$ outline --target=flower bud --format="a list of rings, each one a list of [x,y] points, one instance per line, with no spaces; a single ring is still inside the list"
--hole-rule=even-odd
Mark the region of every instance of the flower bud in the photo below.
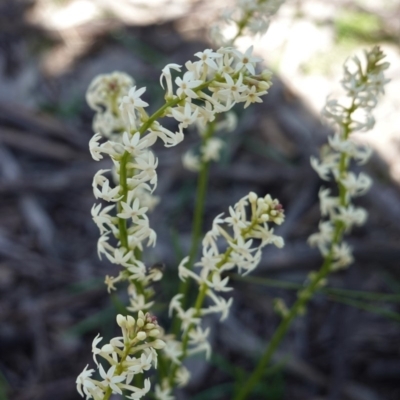
[[[139,331],[136,337],[136,338],[141,341],[146,339],[147,336],[145,332],[143,331]]]
[[[127,318],[127,325],[128,329],[133,328],[135,324],[135,320],[132,316],[128,315]]]
[[[156,337],[160,334],[160,331],[157,329],[152,329],[148,334],[149,336]]]
[[[142,318],[138,318],[137,321],[137,326],[140,328],[142,328],[144,325],[145,324],[143,319]]]
[[[273,75],[271,71],[267,69],[264,69],[261,74],[262,79],[266,81],[270,81],[272,77],[272,75]],[[271,84],[270,85],[271,87]]]
[[[157,339],[151,343],[151,346],[155,349],[163,349],[165,347],[166,343],[160,339]]]
[[[262,81],[258,83],[258,88],[263,91],[264,91],[268,90],[271,86],[271,83],[269,82]]]
[[[121,328],[125,328],[126,326],[126,319],[123,315],[119,314],[118,314],[116,318],[117,323]]]
[[[256,202],[258,197],[256,193],[252,192],[250,192],[248,197],[250,202],[251,203],[252,203]]]

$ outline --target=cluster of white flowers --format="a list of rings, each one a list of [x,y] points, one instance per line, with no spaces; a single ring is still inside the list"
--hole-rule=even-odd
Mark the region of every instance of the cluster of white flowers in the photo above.
[[[179,64],[168,64],[162,71],[160,82],[165,91],[165,104],[150,116],[145,109],[149,105],[141,98],[146,89],[136,87],[132,78],[123,73],[117,72],[95,78],[88,89],[87,102],[96,112],[93,124],[95,134],[88,144],[93,160],[100,161],[105,154],[112,159],[113,170],[101,169],[94,175],[93,188],[95,198],[103,201],[92,206],[92,217],[99,229],[98,251],[99,257],[103,255],[113,263],[123,267],[117,277],[106,276],[106,283],[109,291],[116,289],[115,284],[120,281],[129,281],[128,291],[130,302],[129,311],[149,310],[155,302],[150,300],[154,293],[151,284],[163,277],[160,269],[146,267],[139,257],[145,246],[155,246],[156,234],[150,226],[147,214],[158,202],[153,193],[157,185],[157,159],[150,149],[159,137],[167,147],[176,145],[184,139],[183,130],[193,123],[204,130],[210,123],[222,129],[232,126],[232,116],[221,122],[215,122],[216,114],[227,112],[237,103],[243,103],[245,108],[253,103],[262,102],[261,96],[265,95],[271,84],[271,73],[266,70],[258,74],[255,68],[260,59],[252,55],[252,47],[243,53],[231,48],[221,48],[216,51],[208,49],[195,54],[197,61],[187,61],[184,72]],[[201,150],[202,161],[218,160],[221,143],[220,139],[208,137]],[[86,370],[79,379],[87,379],[77,387],[87,395],[98,396],[105,383],[95,384]],[[189,378],[189,372],[181,365],[175,373],[175,383],[182,386]],[[174,132],[164,127],[159,121],[163,117],[173,117],[178,123],[178,130]],[[164,384],[155,388],[162,398],[168,395],[168,385]],[[119,385],[120,372],[115,381]],[[173,78],[172,71],[180,76]],[[114,376],[115,368],[108,373]]]
[[[196,112],[193,121],[197,127],[202,140],[200,148],[197,154],[191,149],[183,155],[183,164],[188,170],[198,171],[202,163],[219,160],[221,151],[225,141],[213,135],[217,132],[231,132],[236,128],[237,118],[233,112],[226,112],[217,123],[215,119],[215,113],[229,110],[237,103],[243,103],[246,109],[251,103],[262,103],[261,96],[266,94],[272,83],[272,73],[266,69],[256,76],[255,66],[260,59],[252,55],[253,48],[249,47],[244,54],[230,48],[221,49],[214,53],[210,50],[194,54],[201,59],[194,63],[186,64],[189,73],[198,70],[203,62],[207,68],[212,67],[211,74],[208,79],[213,82],[208,89],[213,93],[211,97],[207,95],[200,96],[207,101],[203,111]],[[206,118],[197,116],[210,112],[214,113]],[[200,79],[204,72],[200,72],[195,76],[196,80]],[[207,63],[206,57],[210,58]],[[198,66],[193,68],[193,64]]]
[[[115,283],[121,280],[128,280],[137,284],[131,286],[131,301],[134,311],[147,309],[152,305],[144,300],[151,294],[151,288],[139,294],[136,288],[139,281],[142,288],[161,278],[160,271],[148,271],[143,263],[135,257],[135,250],[142,250],[145,242],[149,246],[155,244],[156,234],[150,227],[147,212],[153,209],[159,199],[152,195],[157,185],[156,171],[158,160],[148,148],[154,143],[154,139],[146,136],[142,137],[140,132],[130,130],[127,123],[131,113],[123,113],[125,104],[132,98],[136,98],[136,107],[141,113],[146,104],[136,96],[145,90],[137,91],[133,86],[133,79],[123,73],[116,72],[96,77],[91,84],[87,93],[88,104],[96,111],[93,125],[96,132],[89,144],[91,154],[94,160],[99,161],[106,153],[113,161],[113,171],[100,169],[95,175],[93,181],[93,190],[96,198],[114,204],[108,205],[94,204],[92,208],[92,217],[99,229],[101,235],[98,241],[98,253],[100,258],[103,254],[113,263],[124,267],[117,277],[106,277],[106,283],[109,291],[115,289]],[[136,112],[133,107],[130,112]],[[114,245],[111,243],[114,236]]]
[[[278,11],[279,7],[283,4],[284,0],[236,0],[236,4],[230,9],[224,10],[217,24],[213,25],[210,32],[212,40],[219,45],[230,43],[242,34],[256,35],[258,34],[262,35],[265,34],[269,27],[271,17]],[[225,28],[234,26],[234,35],[228,39],[224,34]]]
[[[150,282],[161,278],[161,272],[149,274],[142,262],[135,257],[135,251],[142,251],[145,242],[147,246],[155,245],[156,234],[150,227],[146,212],[154,207],[158,200],[152,195],[157,185],[157,176],[156,169],[159,161],[149,149],[159,137],[166,146],[174,146],[183,140],[183,129],[194,123],[203,127],[215,119],[215,114],[228,111],[237,103],[243,102],[245,107],[252,103],[261,102],[260,97],[266,93],[271,84],[269,70],[256,75],[255,66],[260,59],[252,55],[252,48],[248,49],[245,54],[230,48],[221,48],[215,52],[209,49],[195,54],[199,61],[185,63],[186,71],[173,81],[171,71],[181,72],[181,66],[169,63],[162,71],[160,81],[166,88],[165,105],[149,117],[144,108],[149,105],[141,98],[146,88],[127,87],[133,80],[123,73],[114,73],[97,77],[90,86],[87,96],[89,104],[96,112],[94,127],[99,129],[90,141],[89,147],[93,158],[98,161],[106,154],[113,160],[114,187],[106,175],[110,170],[99,170],[94,177],[93,186],[95,197],[115,204],[104,207],[100,204],[95,204],[92,209],[92,216],[100,231],[101,235],[98,244],[99,255],[105,254],[110,261],[123,267],[123,271],[115,278],[106,277],[109,290],[113,289],[116,282],[127,279],[133,282],[139,282],[142,287],[148,286]],[[203,156],[205,160],[218,159],[221,142],[217,139],[211,139],[204,145]],[[143,294],[136,293],[130,298],[133,300],[132,309],[136,310],[151,306]],[[166,116],[178,120],[178,129],[175,133],[162,126],[158,119]],[[111,122],[103,130],[99,127],[106,120]],[[111,234],[118,242],[114,247],[110,242]],[[109,213],[115,209],[114,216]]]
[[[175,312],[181,322],[181,328],[185,337],[182,344],[173,339],[167,340],[165,352],[174,363],[179,364],[182,356],[189,355],[204,351],[208,358],[212,352],[208,341],[209,329],[203,329],[201,325],[202,317],[212,313],[221,313],[221,321],[227,318],[233,298],[227,299],[219,294],[231,291],[232,287],[228,286],[230,277],[223,275],[237,267],[239,273],[245,275],[255,269],[261,258],[261,249],[268,244],[273,244],[280,248],[284,245],[283,239],[273,234],[273,229],[268,226],[269,223],[281,224],[284,220],[284,211],[279,201],[268,195],[260,198],[252,192],[238,201],[235,206],[229,208],[229,216],[225,217],[221,214],[214,219],[212,229],[206,233],[202,243],[203,247],[201,260],[195,264],[197,271],[192,271],[187,268],[188,257],[184,258],[179,266],[179,276],[182,281],[191,278],[199,285],[199,296],[195,307],[184,310],[182,306],[182,294],[178,294],[171,300],[169,308],[170,315]],[[225,252],[220,252],[218,242],[222,239],[227,242]],[[202,303],[207,296],[211,303],[208,307],[202,308]]]
[[[124,131],[124,124],[122,120],[118,109],[123,97],[127,95],[130,89],[134,84],[134,80],[127,74],[120,72],[115,72],[108,74],[102,74],[97,76],[90,84],[86,94],[86,98],[87,102],[92,109],[97,112],[93,120],[93,131],[97,132],[106,137],[111,137],[115,134],[119,134]]]
[[[327,103],[322,113],[326,118],[340,127],[348,125],[350,131],[366,131],[372,129],[375,123],[372,111],[377,104],[379,95],[384,94],[384,86],[389,80],[385,78],[384,72],[389,66],[389,62],[384,62],[380,63],[385,56],[383,52],[376,46],[369,52],[365,51],[365,61],[364,65],[357,56],[353,57],[350,61],[345,63],[343,80],[341,82],[346,93],[347,101],[348,104],[341,104],[335,99],[330,99]]]
[[[323,115],[340,128],[322,149],[320,159],[311,156],[311,164],[321,178],[328,181],[333,177],[339,188],[339,196],[331,196],[331,190],[322,187],[319,194],[321,214],[328,219],[320,222],[319,232],[310,236],[309,241],[311,245],[316,245],[325,257],[332,250],[332,269],[338,269],[348,266],[353,260],[351,249],[345,242],[334,243],[335,227],[338,223],[348,232],[355,225],[363,225],[367,217],[367,211],[360,207],[355,207],[351,202],[352,198],[365,194],[372,184],[372,179],[362,172],[357,175],[353,172],[349,171],[350,161],[354,160],[359,164],[364,164],[371,155],[371,150],[367,147],[357,145],[349,139],[351,132],[370,129],[373,125],[374,119],[371,113],[377,102],[377,96],[384,92],[384,84],[388,82],[383,73],[390,65],[386,62],[381,62],[385,56],[377,46],[370,51],[365,53],[365,61],[364,65],[357,57],[352,58],[353,64],[346,63],[344,67],[344,77],[342,84],[346,92],[347,103],[343,105],[336,100],[329,100],[324,108]],[[359,119],[359,115],[365,115],[364,121]]]
[[[175,79],[176,88],[174,92],[171,70],[181,72],[181,66],[176,64],[168,64],[162,71],[160,81],[162,85],[166,84],[166,100],[171,102],[164,115],[175,118],[179,123],[179,131],[195,122],[198,126],[203,127],[215,119],[215,114],[228,111],[237,103],[244,103],[244,108],[248,107],[251,103],[262,102],[260,97],[266,94],[271,84],[271,74],[267,69],[260,74],[256,74],[256,64],[262,60],[252,55],[253,50],[252,46],[243,53],[230,47],[223,47],[215,51],[208,49],[194,54],[199,60],[194,62],[188,61],[185,65],[186,70],[182,76]]]
[[[101,380],[91,378],[95,370],[85,368],[76,380],[77,389],[81,396],[87,399],[101,400],[108,399],[112,393],[117,394],[125,394],[125,398],[139,400],[149,392],[151,386],[149,378],[145,379],[143,388],[132,385],[132,381],[135,375],[142,374],[152,367],[157,368],[157,350],[164,348],[165,342],[160,339],[161,331],[158,326],[156,318],[147,313],[139,311],[137,320],[130,316],[125,317],[121,315],[117,315],[117,323],[121,328],[122,336],[116,337],[101,347],[97,347],[103,338],[97,335],[93,341],[92,347],[93,359],[96,364]],[[106,373],[102,364],[98,361],[97,357],[102,357],[110,366]]]

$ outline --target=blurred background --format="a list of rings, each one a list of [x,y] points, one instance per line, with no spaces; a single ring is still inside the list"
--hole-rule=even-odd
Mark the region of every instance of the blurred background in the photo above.
[[[286,209],[287,220],[279,231],[287,243],[283,251],[266,250],[260,266],[247,281],[235,281],[234,302],[231,315],[224,325],[210,318],[215,352],[209,365],[199,358],[190,362],[193,381],[178,398],[198,400],[230,399],[234,381],[240,381],[255,367],[257,358],[280,320],[273,310],[273,298],[282,297],[289,305],[309,272],[319,267],[321,260],[317,251],[308,247],[305,239],[317,229],[319,219],[318,190],[321,183],[309,165],[309,156],[316,153],[330,131],[318,117],[327,95],[338,90],[343,60],[378,43],[388,55],[390,84],[375,114],[378,121],[373,131],[356,139],[370,143],[376,151],[366,168],[374,180],[374,187],[357,203],[370,210],[367,225],[354,231],[348,241],[354,248],[355,263],[350,269],[333,275],[329,285],[337,290],[320,293],[313,300],[306,315],[296,321],[252,399],[285,400],[398,400],[400,396],[400,48],[400,3],[396,0],[287,0],[273,21],[267,34],[256,40],[244,37],[237,44],[242,51],[254,42],[256,52],[275,73],[274,85],[262,104],[239,111],[238,129],[226,136],[226,147],[220,164],[212,166],[204,227],[208,229],[213,218],[251,190],[279,198]],[[85,103],[86,88],[97,74],[121,70],[133,76],[139,87],[146,86],[145,99],[153,110],[162,105],[163,93],[158,83],[161,68],[168,62],[183,64],[197,51],[211,47],[206,31],[223,8],[232,5],[231,0],[1,0],[0,5],[0,399],[27,400],[71,400],[80,398],[74,387],[77,374],[91,361],[90,342],[99,331],[107,340],[115,333],[115,315],[125,300],[123,292],[108,296],[103,283],[105,274],[117,275],[116,267],[96,257],[98,233],[89,213],[94,200],[91,184],[93,173],[110,165],[109,161],[93,162],[88,151],[93,113]],[[197,134],[191,131],[183,143],[169,150],[157,145],[155,151],[159,159],[159,185],[156,193],[162,200],[150,219],[158,235],[158,245],[145,254],[147,263],[162,262],[166,264],[165,280],[157,286],[157,301],[166,302],[177,288],[176,266],[189,247],[196,176],[181,167],[181,154],[197,143]]]

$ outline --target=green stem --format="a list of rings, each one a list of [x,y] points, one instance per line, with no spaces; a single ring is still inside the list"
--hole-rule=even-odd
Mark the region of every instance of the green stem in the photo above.
[[[166,112],[168,109],[177,105],[180,103],[185,101],[185,97],[182,98],[178,97],[174,97],[174,98],[167,100],[163,106],[156,111],[141,125],[138,131],[142,136],[146,132],[157,119],[164,117]],[[193,88],[193,91],[197,92],[202,90],[208,87],[216,79],[212,79],[203,83],[197,87]]]
[[[125,152],[122,157],[120,163],[120,169],[119,174],[120,178],[119,181],[122,192],[122,199],[118,202],[118,206],[119,212],[122,212],[122,208],[121,203],[122,201],[126,202],[128,194],[127,175],[127,170],[126,166],[129,159],[130,154],[127,152]],[[122,247],[128,249],[128,240],[127,227],[127,223],[126,219],[120,218],[118,220],[119,231],[120,237],[119,237]]]
[[[203,224],[205,205],[209,174],[210,162],[201,160],[201,162],[199,175],[197,185],[195,207],[192,226],[191,247],[189,253],[189,259],[186,267],[190,270],[192,270],[198,251],[201,240]],[[215,121],[208,123],[206,132],[204,134],[202,140],[202,147],[206,145],[208,141],[213,135],[215,131]],[[182,307],[185,307],[187,296],[190,286],[190,280],[188,279],[180,283],[179,293],[183,293]],[[175,317],[175,326],[174,333],[177,334],[180,328],[176,321],[180,321]]]
[[[110,397],[112,393],[112,391],[110,387],[108,387],[103,398],[103,400],[109,400]]]
[[[189,259],[186,267],[191,270],[193,267],[198,251],[199,245],[201,241],[201,238],[203,223],[205,200],[206,196],[210,162],[206,162],[201,164],[197,185],[196,200],[193,220],[191,246],[189,254]],[[183,293],[182,304],[183,308],[186,303],[191,281],[188,278],[185,282],[181,280],[178,293]],[[172,325],[172,330],[175,335],[178,335],[180,328],[180,321],[175,314]]]
[[[329,274],[333,255],[333,243],[331,249],[316,277],[311,282],[300,294],[298,298],[287,314],[283,318],[273,335],[265,351],[256,368],[250,376],[246,383],[244,384],[234,398],[234,400],[245,400],[253,388],[259,381],[261,379],[266,367],[270,361],[277,348],[285,336],[295,317],[302,313],[308,301],[319,287],[320,282]],[[340,238],[340,233],[336,237]]]

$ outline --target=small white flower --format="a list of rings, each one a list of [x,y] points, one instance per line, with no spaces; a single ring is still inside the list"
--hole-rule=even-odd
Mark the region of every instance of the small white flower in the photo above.
[[[98,227],[100,231],[100,234],[104,234],[110,230],[103,226],[106,225],[111,225],[112,221],[110,215],[107,213],[112,210],[115,206],[113,205],[105,207],[102,210],[101,205],[102,204],[94,204],[91,210],[91,213],[93,220]]]
[[[247,258],[251,258],[252,256],[252,251],[253,253],[256,249],[252,248],[253,240],[251,239],[247,240],[242,236],[238,236],[236,239],[236,243],[233,242],[229,243],[231,248],[237,253],[241,254],[243,257]]]
[[[333,246],[333,255],[334,261],[332,265],[332,269],[335,270],[346,267],[354,261],[351,248],[347,243],[343,242],[341,243]]]
[[[342,221],[346,227],[347,231],[351,229],[353,225],[358,225],[360,226],[364,224],[367,218],[368,214],[365,209],[359,207],[355,207],[351,204],[347,207],[339,207],[339,212],[335,219]]]
[[[156,400],[174,400],[175,398],[172,394],[172,388],[170,387],[169,386],[167,382],[165,381],[166,384],[163,383],[162,388],[160,385],[156,385],[155,388],[155,396]]]
[[[137,123],[138,117],[136,111],[140,111],[143,107],[147,107],[148,103],[144,102],[140,97],[146,90],[146,88],[142,88],[136,91],[136,86],[131,88],[128,96],[124,96],[119,107],[121,114],[122,118],[128,126],[132,129],[137,130]]]
[[[156,173],[155,171],[158,165],[158,161],[157,157],[155,157],[153,152],[149,151],[145,151],[147,152],[141,154],[140,156],[136,158],[134,163],[128,163],[128,167],[139,169],[145,173],[147,177],[146,181],[151,181]]]
[[[245,108],[247,108],[250,104],[257,103],[261,103],[263,102],[260,96],[267,94],[267,91],[261,91],[257,92],[257,87],[253,86],[248,90],[244,91],[242,94],[241,101],[245,101],[244,109]]]
[[[339,198],[337,197],[329,196],[331,192],[330,189],[327,189],[321,188],[319,192],[320,207],[322,216],[327,216],[327,215],[331,216],[331,217],[335,215],[337,208],[339,205]]]
[[[79,393],[83,398],[85,394],[89,399],[91,397],[89,392],[88,391],[89,388],[94,388],[95,386],[90,378],[94,372],[94,370],[92,369],[88,370],[88,365],[87,365],[77,378],[76,381],[77,389]]]
[[[148,143],[146,139],[147,138],[141,138],[141,136],[139,132],[137,132],[133,135],[132,136],[126,132],[123,133],[123,137],[122,143],[125,151],[136,157],[141,155],[143,150],[144,149],[148,147]]]
[[[173,95],[173,91],[172,76],[170,70],[171,69],[172,69],[179,72],[181,71],[181,66],[177,64],[171,63],[172,64],[168,64],[162,69],[162,73],[160,77],[160,84],[164,90],[163,81],[165,79],[167,86],[167,90],[166,97],[172,97]]]
[[[118,277],[112,277],[108,275],[105,276],[105,280],[104,283],[106,284],[108,293],[110,293],[114,290],[116,290],[115,283],[119,282],[123,277],[121,273]]]
[[[194,172],[198,172],[200,168],[200,161],[199,157],[194,154],[190,149],[189,151],[185,152],[182,158],[182,162],[184,167],[190,171]]]
[[[355,146],[353,142],[349,140],[344,140],[344,139],[340,134],[336,134],[333,136],[328,137],[328,141],[331,148],[338,152],[343,153],[351,154],[352,153]]]
[[[352,155],[358,164],[362,165],[366,163],[369,159],[371,156],[373,152],[371,147],[364,145],[366,146],[358,146],[354,149],[354,153]]]
[[[234,112],[228,112],[224,114],[224,118],[223,120],[216,123],[216,130],[219,131],[223,131],[232,132],[236,129],[238,121],[238,118]]]
[[[201,321],[200,317],[197,316],[197,310],[192,307],[185,311],[182,310],[179,314],[179,318],[182,322],[182,329],[183,331],[187,331],[192,325],[198,325]]]
[[[100,147],[99,142],[102,138],[102,136],[98,133],[97,133],[90,139],[89,143],[89,147],[92,158],[96,161],[98,161],[102,159],[103,157],[101,153],[101,145]]]
[[[225,218],[224,222],[231,226],[235,229],[241,229],[246,228],[246,224],[243,215],[240,211],[235,208],[229,207],[229,212],[230,216],[226,218]]]
[[[129,96],[130,105],[136,108],[143,107],[147,107],[149,103],[147,103],[142,100],[141,101],[141,96],[146,90],[146,88],[144,87],[140,89],[136,90],[136,86],[135,86],[129,90],[128,98]]]
[[[209,360],[212,352],[211,346],[209,342],[205,341],[205,342],[194,344],[192,346],[188,352],[188,356],[192,356],[199,353],[205,353],[205,356],[207,360]]]
[[[110,252],[114,253],[114,247],[113,247],[108,243],[109,237],[108,238],[108,233],[101,235],[99,239],[98,240],[97,245],[98,255],[101,260],[101,254],[106,254]]]
[[[349,172],[345,178],[340,181],[347,190],[348,195],[352,197],[364,195],[368,191],[372,184],[372,180],[369,176],[362,172],[357,177],[353,172]]]
[[[254,67],[256,63],[262,61],[262,59],[257,57],[252,56],[253,46],[250,46],[246,51],[244,54],[238,51],[239,50],[233,50],[237,57],[238,57],[239,61],[236,66],[236,72],[241,70],[244,66],[250,73],[250,74],[255,75],[255,69]]]
[[[118,184],[115,188],[110,188],[110,183],[108,179],[103,177],[104,179],[103,183],[101,185],[101,190],[99,189],[97,185],[94,180],[94,189],[93,191],[96,198],[96,199],[101,198],[106,201],[111,202],[115,202],[119,201],[122,197],[120,194],[120,187]],[[95,178],[96,180],[96,175]]]
[[[178,365],[182,364],[181,363],[180,359],[183,353],[182,350],[182,343],[176,340],[170,339],[166,341],[166,345],[162,352],[166,354],[166,355],[174,364]]]
[[[153,357],[152,353],[147,354],[143,353],[142,353],[138,364],[136,365],[132,365],[132,366],[128,368],[128,370],[134,372],[134,374],[142,373],[143,371],[147,371],[151,368],[153,359]]]
[[[177,383],[178,387],[182,387],[186,386],[190,379],[190,373],[187,368],[183,367],[185,366],[180,366],[177,371],[175,375],[175,382]]]
[[[206,143],[202,146],[201,150],[202,156],[203,161],[207,162],[212,161],[219,161],[220,157],[220,152],[223,147],[225,144],[221,139],[215,138],[211,138],[206,141]]]
[[[195,266],[201,266],[203,271],[202,272],[203,280],[205,277],[206,274],[207,276],[210,271],[214,271],[216,269],[216,265],[220,262],[222,257],[219,253],[215,253],[212,248],[208,249],[207,248],[203,248],[203,255],[200,262],[196,263]]]
[[[189,257],[185,257],[181,262],[178,267],[178,275],[181,281],[185,281],[187,279],[186,278],[190,277],[195,280],[195,281],[200,282],[201,280],[195,273],[187,268],[186,268],[185,264],[186,265],[189,259]]]
[[[319,232],[311,235],[308,240],[309,244],[312,246],[324,246],[331,242],[333,238],[334,228],[334,227],[331,221],[321,221],[319,224]]]
[[[204,65],[206,65],[211,68],[218,71],[218,67],[215,61],[215,59],[222,57],[222,54],[221,54],[214,52],[210,49],[207,49],[202,52],[198,52],[194,55],[200,59],[198,63],[199,68],[200,68]]]
[[[233,288],[227,286],[227,285],[229,281],[229,277],[225,277],[224,279],[221,279],[221,275],[217,272],[214,272],[212,276],[211,282],[209,281],[206,282],[208,286],[212,288],[217,291],[220,291],[225,292],[233,290]]]
[[[225,83],[220,83],[218,82],[215,84],[223,90],[218,90],[218,95],[221,96],[221,95],[231,99],[232,100],[237,102],[241,101],[241,95],[240,95],[243,91],[247,89],[247,86],[243,85],[243,74],[239,74],[239,77],[235,82],[229,74],[224,73]]]
[[[189,334],[189,342],[192,344],[198,344],[208,342],[208,337],[210,332],[210,328],[209,327],[204,330],[199,326],[197,326],[196,329],[192,329]]]
[[[100,354],[101,350],[102,349],[97,348],[97,344],[104,338],[100,337],[100,334],[98,334],[94,339],[92,343],[92,347],[93,359],[95,362],[97,366],[98,364],[98,362],[96,358],[96,355]]]
[[[319,161],[316,157],[312,156],[310,158],[310,162],[312,167],[317,173],[321,179],[328,181],[330,180],[329,175],[331,171],[331,165],[329,165],[319,162]]]
[[[177,121],[181,122],[182,128],[186,128],[193,123],[196,119],[198,115],[198,107],[194,106],[194,110],[193,112],[191,103],[187,102],[186,102],[184,107],[179,107],[170,109],[173,116]]]
[[[194,99],[198,98],[198,95],[192,90],[200,85],[204,82],[202,80],[198,80],[194,79],[194,76],[192,72],[187,72],[183,75],[183,79],[179,77],[175,78],[175,82],[178,87],[177,92],[176,92],[179,97],[183,97],[183,95],[185,95],[190,98]]]
[[[132,265],[127,261],[130,261],[133,255],[133,251],[129,251],[127,252],[125,248],[120,247],[122,248],[116,248],[113,255],[109,254],[110,253],[105,253],[107,257],[110,261],[111,262],[118,265],[123,265],[121,266],[128,267]]]
[[[171,318],[173,310],[175,310],[179,312],[182,310],[181,301],[182,297],[183,299],[183,294],[176,294],[171,300],[169,306],[169,315]]]
[[[217,296],[212,290],[208,290],[207,292],[207,296],[208,296],[214,301],[214,305],[211,306],[205,309],[202,309],[202,315],[205,315],[211,313],[221,313],[221,316],[220,321],[221,321],[225,320],[228,316],[230,309],[231,306],[233,302],[233,298],[232,297],[227,300],[220,296]]]
[[[130,306],[127,307],[128,310],[132,312],[137,312],[141,310],[147,310],[151,308],[154,304],[156,302],[152,301],[146,302],[146,299],[144,295],[140,294],[139,294],[135,297],[131,297],[130,300]]]
[[[107,372],[107,374],[101,364],[99,364],[99,371],[100,375],[103,379],[102,384],[108,387],[110,387],[113,393],[117,393],[122,395],[122,391],[120,387],[116,385],[122,382],[127,378],[123,376],[114,375],[116,369],[116,365],[111,366]]]
[[[176,145],[180,143],[184,138],[183,132],[182,130],[182,126],[179,126],[179,131],[175,133],[167,129],[157,122],[152,124],[149,130],[149,134],[145,137],[159,137],[164,143],[165,147],[171,147]]]
[[[144,388],[140,389],[140,388],[129,385],[127,389],[128,390],[132,392],[127,398],[133,400],[139,400],[149,392],[151,387],[150,379],[146,378],[144,382]],[[125,389],[127,385],[124,385]]]
[[[123,219],[127,219],[131,218],[133,222],[137,222],[140,216],[144,215],[147,212],[148,208],[146,207],[140,207],[140,202],[138,198],[136,198],[131,205],[121,200],[122,212],[117,214],[118,217]]]

